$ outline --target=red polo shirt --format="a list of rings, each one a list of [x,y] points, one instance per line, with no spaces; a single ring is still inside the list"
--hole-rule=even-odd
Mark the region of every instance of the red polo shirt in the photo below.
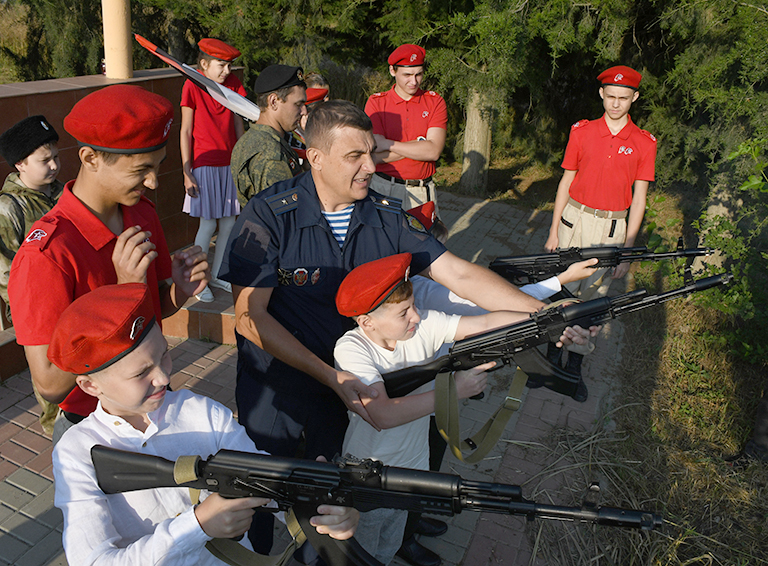
[[[237,141],[234,124],[234,114],[215,100],[201,88],[187,79],[183,86],[180,106],[191,108],[194,112],[192,135],[193,168],[204,166],[229,166],[233,147]],[[246,92],[240,80],[234,74],[230,74],[224,81],[223,86],[246,97]]]
[[[388,139],[403,142],[416,140],[420,137],[426,138],[428,129],[435,127],[445,129],[447,125],[447,111],[445,102],[441,96],[434,92],[420,90],[407,102],[396,93],[393,86],[391,90],[373,95],[368,99],[365,109],[373,124],[373,133],[381,135]],[[394,162],[377,164],[377,171],[401,179],[425,179],[433,175],[436,169],[435,162],[424,162],[405,158]]]
[[[596,209],[617,211],[629,209],[632,201],[632,186],[635,180],[654,181],[656,150],[656,139],[649,133],[638,128],[628,116],[628,124],[615,136],[611,133],[603,117],[594,121],[582,120],[572,126],[562,166],[565,170],[578,171],[569,191],[571,197],[580,203]]]
[[[111,258],[117,237],[70,191],[74,181],[69,181],[57,205],[33,225],[27,237],[14,258],[8,287],[17,342],[27,346],[49,344],[55,326],[62,312],[77,298],[98,287],[117,283],[117,277]],[[151,232],[151,240],[155,245],[158,256],[151,264],[147,274],[147,283],[152,296],[157,322],[162,320],[159,287],[159,282],[171,277],[171,260],[162,228],[152,202],[143,196],[139,203],[131,207],[122,207],[124,229],[136,225]],[[86,416],[96,408],[97,400],[76,387],[59,406],[66,411]]]

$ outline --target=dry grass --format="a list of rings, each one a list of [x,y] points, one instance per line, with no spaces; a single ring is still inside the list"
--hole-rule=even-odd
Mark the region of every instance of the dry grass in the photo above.
[[[526,481],[527,492],[537,501],[580,506],[586,485],[596,479],[600,481],[603,505],[649,509],[664,514],[665,527],[650,533],[546,521],[532,523],[530,535],[538,551],[533,554],[553,565],[682,566],[706,565],[719,566],[768,564],[768,465],[754,464],[742,471],[733,470],[723,458],[738,451],[751,433],[756,407],[765,384],[766,368],[749,364],[732,352],[725,336],[739,323],[714,310],[698,306],[694,297],[639,312],[623,320],[625,332],[622,370],[616,377],[617,391],[604,419],[589,433],[557,428],[544,444],[528,446],[530,459],[548,463],[542,472]],[[512,189],[493,193],[494,198],[509,199],[519,206],[551,207],[559,175],[546,178],[547,171],[505,167]],[[684,209],[692,204],[657,192],[650,194],[646,223],[655,222],[657,232],[671,248],[683,233],[689,246],[696,245],[687,220],[697,212]],[[633,266],[635,285],[653,292],[678,287],[681,265],[658,268],[651,266]],[[445,172],[447,179],[459,178],[454,168]]]

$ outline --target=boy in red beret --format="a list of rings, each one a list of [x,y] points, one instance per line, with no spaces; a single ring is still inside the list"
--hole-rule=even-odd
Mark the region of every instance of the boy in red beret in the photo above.
[[[655,179],[656,140],[654,136],[636,126],[629,116],[630,107],[639,97],[638,90],[642,75],[628,66],[615,66],[606,70],[597,77],[601,85],[599,91],[605,112],[601,118],[593,121],[581,120],[572,126],[562,166],[565,171],[558,187],[551,226],[545,248],[550,251],[572,247],[584,248],[602,246],[633,246],[643,220],[649,183]],[[584,300],[605,296],[613,279],[623,278],[629,268],[629,262],[615,267],[609,278],[607,268],[599,269],[590,277],[568,286],[570,291]],[[579,354],[570,354],[566,369],[580,375],[582,358]],[[550,360],[559,361],[560,353],[550,349]],[[586,400],[586,388],[581,382],[584,393],[582,400]]]
[[[425,50],[418,45],[404,44],[393,51],[388,59],[389,71],[395,82],[391,90],[373,94],[366,103],[365,112],[371,118],[376,146],[376,173],[371,180],[370,188],[379,193],[400,199],[405,210],[430,201],[436,202],[435,185],[432,178],[436,170],[435,162],[439,159],[445,145],[447,121],[447,109],[444,99],[433,91],[425,91],[420,88],[425,72]]]
[[[364,264],[351,271],[341,284],[336,299],[337,308],[342,315],[353,317],[359,326],[345,334],[337,341],[334,356],[337,368],[354,374],[364,383],[376,389],[378,397],[362,401],[380,432],[356,414],[349,411],[350,422],[343,444],[343,451],[356,457],[377,459],[388,465],[424,470],[429,469],[429,416],[435,409],[434,391],[429,383],[402,398],[390,399],[380,375],[431,360],[444,344],[527,318],[528,313],[494,312],[479,316],[450,315],[436,311],[418,309],[414,302],[413,287],[409,277],[411,253],[403,253]],[[362,513],[356,539],[383,564],[389,563],[401,546],[407,513],[399,510],[383,509]],[[486,385],[486,371],[494,366],[494,361],[455,374],[458,396],[462,399],[478,394]]]
[[[259,452],[227,407],[184,389],[172,393],[166,389],[173,366],[167,344],[156,321],[150,290],[144,283],[103,286],[75,300],[62,314],[53,332],[48,353],[49,359],[65,372],[77,375],[77,386],[99,401],[93,413],[66,433],[54,449],[55,503],[64,513],[63,544],[69,564],[131,564],[225,565],[204,548],[211,538],[233,538],[247,531],[255,508],[270,502],[262,498],[225,499],[216,494],[202,494],[200,505],[192,504],[189,488],[166,488],[107,495],[99,489],[89,451],[95,444],[156,455],[172,460],[184,455],[199,455],[204,459],[222,449]],[[342,540],[351,537],[359,514],[354,509],[323,505],[312,520],[318,531]]]
[[[61,370],[49,362],[47,353],[54,327],[64,309],[75,299],[100,286],[128,282],[143,282],[149,286],[156,321],[172,314],[190,297],[204,288],[209,277],[206,257],[197,246],[170,256],[154,204],[143,195],[147,189],[155,190],[173,117],[173,107],[167,99],[136,86],[115,84],[90,94],[78,102],[64,121],[64,128],[78,141],[81,166],[77,178],[67,184],[57,205],[34,225],[14,258],[9,285],[9,296],[13,312],[17,341],[24,346],[33,381],[44,398],[59,405],[62,411],[54,426],[54,443],[69,426],[93,412],[97,401],[75,386],[75,375]]]

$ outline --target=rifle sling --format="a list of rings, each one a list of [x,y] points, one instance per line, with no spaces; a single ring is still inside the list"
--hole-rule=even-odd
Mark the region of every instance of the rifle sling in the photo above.
[[[482,460],[498,441],[513,413],[520,408],[523,389],[527,382],[528,377],[521,369],[517,368],[506,397],[497,410],[474,436],[463,441],[459,442],[460,434],[458,396],[453,373],[444,373],[437,376],[435,382],[435,413],[436,423],[439,431],[448,444],[455,457],[461,461],[472,464]],[[463,456],[463,450],[475,450],[467,456]]]
[[[293,511],[289,510],[285,513],[286,525],[292,537],[292,541],[280,555],[268,556],[259,554],[246,548],[233,539],[224,539],[216,538],[206,542],[206,549],[215,557],[231,566],[284,566],[291,558],[296,550],[306,541],[306,537]],[[190,488],[190,495],[194,506],[199,502],[199,490]]]

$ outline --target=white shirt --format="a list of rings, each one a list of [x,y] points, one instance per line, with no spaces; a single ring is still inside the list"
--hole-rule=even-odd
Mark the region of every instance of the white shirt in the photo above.
[[[210,538],[201,528],[194,513],[188,488],[164,488],[106,495],[98,487],[90,454],[91,446],[98,445],[159,456],[173,461],[180,455],[199,455],[204,459],[222,449],[264,453],[257,450],[243,428],[234,419],[230,410],[211,399],[184,390],[166,393],[163,406],[148,415],[151,423],[145,432],[141,432],[122,419],[106,413],[100,403],[92,414],[65,433],[53,452],[53,465],[55,480],[55,505],[63,511],[64,519],[63,544],[69,564],[83,566],[94,564],[105,565],[199,565],[224,565],[203,547]]]
[[[414,334],[410,339],[397,342],[393,352],[376,344],[367,337],[362,329],[358,327],[346,333],[337,341],[334,352],[337,368],[352,373],[367,385],[382,381],[381,374],[420,364],[432,359],[443,344],[454,340],[460,317],[439,312],[418,310],[421,317]],[[393,428],[378,431],[350,410],[349,414],[350,422],[343,444],[343,451],[359,458],[373,458],[387,465],[424,470],[428,470],[429,456],[428,437],[429,415]],[[414,395],[428,391],[433,387],[431,382],[409,394]]]

